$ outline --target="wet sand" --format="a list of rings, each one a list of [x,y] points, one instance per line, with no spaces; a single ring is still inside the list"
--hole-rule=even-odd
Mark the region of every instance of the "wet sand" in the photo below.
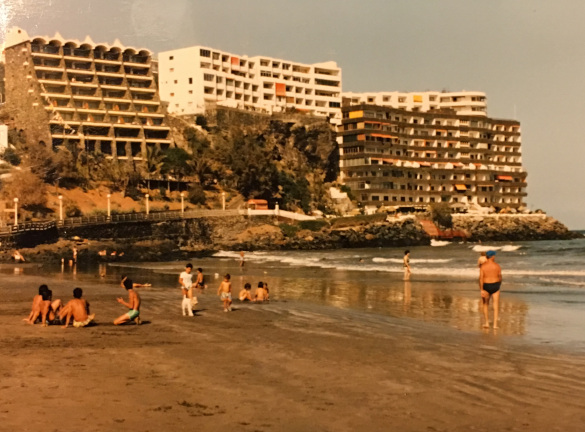
[[[0,361],[2,377],[0,388],[0,430],[99,431],[191,431],[502,431],[581,431],[585,426],[585,357],[581,354],[525,344],[490,332],[464,332],[411,319],[382,316],[324,306],[281,301],[263,305],[236,305],[233,313],[224,313],[212,288],[200,298],[200,310],[195,318],[181,317],[179,289],[141,289],[143,325],[112,326],[113,319],[125,311],[114,299],[126,293],[116,285],[81,283],[99,325],[83,329],[31,326],[22,323],[38,284],[47,282],[57,298],[68,299],[76,283],[23,275],[2,277],[0,285]]]

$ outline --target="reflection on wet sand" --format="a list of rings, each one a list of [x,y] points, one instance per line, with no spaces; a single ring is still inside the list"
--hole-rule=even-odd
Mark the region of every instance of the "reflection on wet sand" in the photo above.
[[[433,282],[393,281],[385,285],[354,281],[350,282],[320,278],[318,279],[280,279],[277,292],[278,297],[294,300],[317,301],[339,308],[348,308],[365,309],[395,316],[414,318],[432,322],[438,322],[464,330],[476,330],[481,327],[479,291],[475,298],[476,290],[450,290]],[[504,291],[500,301],[500,334],[525,335],[525,324],[529,306],[519,299],[506,296]]]

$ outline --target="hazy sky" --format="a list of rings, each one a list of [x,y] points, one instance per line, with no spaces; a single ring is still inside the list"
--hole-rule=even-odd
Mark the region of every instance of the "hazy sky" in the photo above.
[[[585,229],[585,159],[584,136],[579,129],[585,110],[585,1],[577,0],[284,0],[0,0],[0,34],[7,26],[18,25],[33,35],[52,35],[58,30],[64,37],[82,39],[89,34],[95,42],[112,42],[116,37],[125,45],[149,48],[153,52],[200,44],[240,54],[273,56],[308,63],[334,59],[343,69],[343,90],[348,91],[367,91],[478,90],[487,92],[489,117],[516,118],[522,125],[523,161],[528,173],[528,204],[531,209],[542,208],[574,229]]]

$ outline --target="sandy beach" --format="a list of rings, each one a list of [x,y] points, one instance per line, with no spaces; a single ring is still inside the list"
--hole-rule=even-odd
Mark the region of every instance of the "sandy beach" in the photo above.
[[[0,363],[2,367],[0,430],[99,431],[135,430],[148,431],[185,430],[218,431],[470,431],[516,430],[581,431],[585,424],[585,358],[579,354],[543,347],[520,344],[490,333],[460,331],[405,318],[371,315],[324,306],[281,301],[263,305],[237,305],[232,313],[224,313],[212,289],[200,298],[200,310],[195,318],[181,317],[178,291],[167,289],[141,289],[143,325],[114,326],[111,321],[125,310],[114,300],[125,291],[114,285],[83,283],[84,293],[96,315],[97,326],[83,329],[32,326],[22,323],[36,289],[41,282],[48,283],[56,297],[68,299],[75,282],[22,275],[3,276],[0,288]]]

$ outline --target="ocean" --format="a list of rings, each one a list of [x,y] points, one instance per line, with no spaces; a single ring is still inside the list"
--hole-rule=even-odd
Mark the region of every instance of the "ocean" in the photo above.
[[[350,320],[353,311],[401,319],[418,320],[434,325],[451,327],[466,332],[481,332],[477,260],[481,252],[491,249],[497,251],[496,260],[503,268],[499,336],[514,340],[585,351],[585,238],[566,241],[550,241],[476,244],[464,243],[434,242],[432,246],[410,247],[412,274],[410,282],[403,281],[402,259],[405,248],[344,249],[321,251],[279,251],[245,252],[245,267],[239,267],[239,251],[220,251],[212,257],[192,260],[193,265],[204,269],[208,289],[203,295],[212,299],[224,273],[232,274],[234,298],[247,281],[254,287],[259,281],[268,282],[272,302],[295,302],[314,303],[344,310]],[[105,283],[118,283],[121,275],[126,274],[136,282],[153,284],[152,290],[178,289],[178,275],[187,262],[181,261],[150,263],[113,263],[75,268],[65,267],[54,269],[46,268],[38,271],[54,271],[64,279],[78,280],[81,287],[84,281],[100,279]]]

